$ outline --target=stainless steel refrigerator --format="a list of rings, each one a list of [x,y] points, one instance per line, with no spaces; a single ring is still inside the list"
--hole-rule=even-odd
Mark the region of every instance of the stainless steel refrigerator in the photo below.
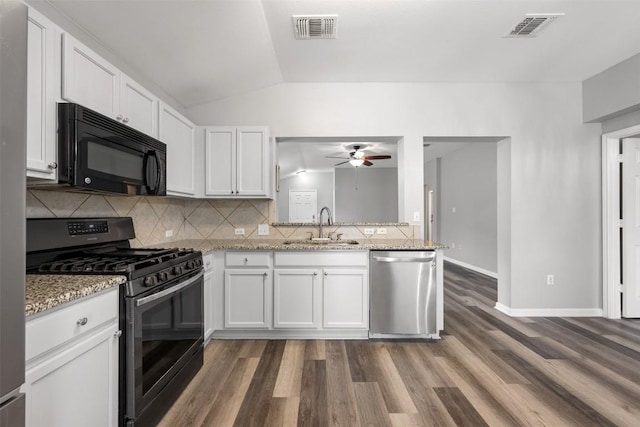
[[[25,172],[27,92],[27,7],[20,2],[0,0],[0,427],[24,426],[25,410],[25,397],[18,391],[24,382],[25,366],[25,242],[26,222],[25,218],[26,176]]]

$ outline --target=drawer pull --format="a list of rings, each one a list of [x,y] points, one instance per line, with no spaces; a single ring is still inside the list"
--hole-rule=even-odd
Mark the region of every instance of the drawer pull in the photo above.
[[[115,332],[114,335],[115,338],[119,338],[122,334],[122,332],[123,331],[119,330]]]
[[[248,263],[248,258],[245,257],[244,260],[245,263]]]
[[[79,326],[83,326],[87,324],[88,322],[88,318],[86,317],[82,317],[84,318],[80,318],[77,322],[78,327]]]
[[[315,272],[314,271],[313,276],[317,276],[318,274],[319,273]]]

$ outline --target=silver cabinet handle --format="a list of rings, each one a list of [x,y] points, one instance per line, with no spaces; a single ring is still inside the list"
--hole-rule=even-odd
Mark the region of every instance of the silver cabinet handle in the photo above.
[[[53,170],[57,169],[58,165],[57,162],[52,162],[48,164],[48,168]]]
[[[77,325],[79,326],[83,326],[87,324],[88,322],[88,318],[86,317],[84,317],[77,320]]]
[[[265,278],[267,277],[268,273],[264,272],[263,275]]]
[[[328,276],[328,273],[326,272],[324,272],[324,276]]]
[[[314,271],[313,276],[317,276],[318,274],[319,273],[315,272]]]
[[[129,122],[129,118],[127,117],[126,117],[122,119],[123,123],[127,123]]]
[[[244,261],[245,264],[248,263],[248,257],[247,259],[245,256]]]
[[[120,114],[116,116],[116,120],[121,121],[123,118],[124,117]]]

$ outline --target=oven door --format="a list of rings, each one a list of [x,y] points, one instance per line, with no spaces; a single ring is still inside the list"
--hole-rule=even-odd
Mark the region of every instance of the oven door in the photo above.
[[[127,411],[127,418],[134,419],[152,402],[161,395],[164,388],[203,345],[203,272],[201,271],[194,276],[178,281],[170,287],[156,292],[135,297],[127,298],[126,367],[127,395],[126,399]]]

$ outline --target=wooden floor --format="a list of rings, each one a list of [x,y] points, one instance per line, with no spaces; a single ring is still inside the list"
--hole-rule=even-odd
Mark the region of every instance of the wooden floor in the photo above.
[[[496,298],[496,281],[451,264],[445,264],[445,330],[441,342],[291,341],[214,341],[205,349],[205,365],[162,421],[161,426],[451,426],[515,426],[536,425],[559,426],[640,426],[640,321],[615,321],[598,318],[511,318],[493,309]]]

